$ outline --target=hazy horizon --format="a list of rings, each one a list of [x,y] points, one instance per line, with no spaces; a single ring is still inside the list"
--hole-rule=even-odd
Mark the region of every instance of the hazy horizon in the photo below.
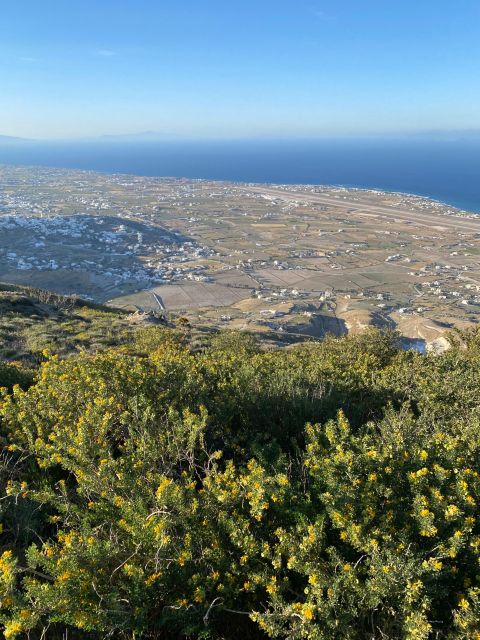
[[[480,130],[480,85],[476,81],[480,51],[477,29],[480,7],[474,0],[464,0],[453,7],[448,0],[394,3],[372,0],[359,3],[354,0],[266,0],[260,3],[249,0],[235,6],[217,0],[172,2],[95,0],[41,3],[28,0],[3,7],[0,29],[0,128],[3,135],[43,139],[73,139],[128,135],[148,131],[184,139],[202,139],[394,135],[415,135],[427,131]]]
[[[283,141],[334,140],[351,139],[394,140],[422,138],[439,139],[452,138],[450,139],[480,137],[480,127],[478,129],[426,130],[371,132],[367,133],[355,132],[342,133],[334,132],[321,134],[301,135],[282,135],[278,134],[264,135],[242,135],[234,136],[197,134],[188,136],[171,132],[149,131],[127,132],[123,133],[107,132],[91,135],[75,136],[25,137],[2,131],[0,133],[0,141],[45,142],[49,143],[60,142],[82,142],[122,140],[160,141],[171,142],[216,142]]]

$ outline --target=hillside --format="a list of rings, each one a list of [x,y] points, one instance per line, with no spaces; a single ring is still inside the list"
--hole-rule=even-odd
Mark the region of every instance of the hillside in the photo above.
[[[2,536],[0,546],[0,621],[6,638],[65,638],[176,639],[180,638],[366,640],[385,638],[468,640],[480,634],[480,593],[478,573],[480,558],[480,378],[480,337],[476,329],[450,336],[451,349],[440,355],[399,351],[396,336],[374,332],[265,351],[251,335],[227,331],[208,336],[204,346],[191,344],[184,320],[174,330],[157,324],[124,332],[127,316],[70,299],[46,298],[45,292],[3,291],[6,317],[12,327],[19,321],[18,337],[37,328],[60,346],[62,334],[68,337],[60,356],[44,353],[37,363],[23,336],[14,342],[33,369],[13,390],[11,377],[0,401],[0,512]],[[80,350],[76,337],[80,329],[92,338],[87,350]],[[26,375],[20,364],[8,367]]]
[[[130,326],[127,313],[87,302],[75,297],[58,295],[44,290],[23,286],[0,283],[0,358],[10,361],[14,360],[33,365],[41,359],[43,351],[48,350],[63,356],[83,349],[94,350],[118,344],[122,341],[122,333]]]

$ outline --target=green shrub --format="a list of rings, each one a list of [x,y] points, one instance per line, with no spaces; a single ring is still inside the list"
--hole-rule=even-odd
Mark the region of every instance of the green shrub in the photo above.
[[[442,356],[423,356],[396,350],[395,337],[372,333],[358,338],[335,338],[282,351],[261,352],[250,340],[232,333],[215,339],[211,348],[193,354],[176,334],[154,328],[140,332],[133,346],[62,360],[55,355],[44,363],[34,386],[4,390],[0,407],[2,452],[0,461],[2,544],[0,556],[1,620],[6,638],[27,637],[152,638],[281,638],[318,640],[429,639],[467,640],[480,638],[480,351],[463,340]]]
[[[16,385],[25,390],[29,388],[33,384],[35,376],[34,370],[25,368],[17,363],[0,363],[0,388],[4,387],[10,390]]]

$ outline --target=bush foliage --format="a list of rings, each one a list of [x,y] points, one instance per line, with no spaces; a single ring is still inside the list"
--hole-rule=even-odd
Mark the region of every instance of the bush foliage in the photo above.
[[[0,408],[2,453],[0,464],[2,539],[0,553],[1,620],[6,638],[183,638],[279,638],[318,640],[421,639],[440,638],[464,640],[480,638],[480,339],[475,333],[461,335],[446,354],[425,356],[397,350],[393,336],[374,333],[265,352],[251,338],[233,334],[217,337],[209,348],[193,353],[178,332],[150,330],[131,344],[96,354],[83,353],[64,360],[52,355],[41,366],[34,384],[17,384],[3,391]]]

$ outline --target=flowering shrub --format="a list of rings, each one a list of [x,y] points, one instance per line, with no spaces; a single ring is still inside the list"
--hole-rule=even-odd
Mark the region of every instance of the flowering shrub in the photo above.
[[[261,352],[251,340],[244,344],[231,335],[202,352],[192,354],[180,340],[163,338],[138,354],[138,345],[64,360],[49,356],[32,387],[5,389],[1,401],[1,481],[0,616],[5,638],[26,637],[155,638],[174,637],[331,639],[480,639],[480,394],[480,351],[473,335],[440,357],[398,352],[389,336],[372,334],[356,338],[331,339],[285,351]]]

